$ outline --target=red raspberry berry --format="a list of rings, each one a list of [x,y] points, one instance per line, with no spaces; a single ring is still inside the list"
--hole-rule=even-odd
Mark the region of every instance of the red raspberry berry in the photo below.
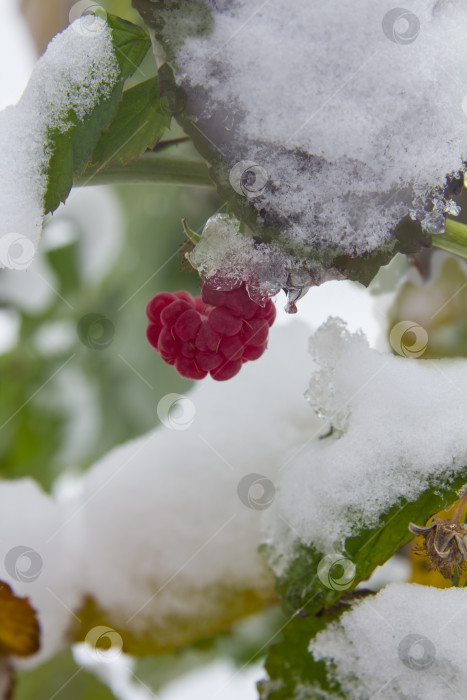
[[[216,381],[224,381],[236,375],[244,362],[258,359],[266,349],[269,327],[275,319],[275,305],[268,299],[263,307],[250,298],[246,285],[241,285],[226,287],[221,291],[204,284],[200,297],[193,298],[188,292],[164,293],[158,294],[148,303],[146,312],[150,322],[146,332],[148,340],[168,364],[172,364],[182,376],[191,379],[203,379],[209,372]]]
[[[266,321],[259,318],[255,318],[243,324],[242,335],[246,345],[261,345],[268,340],[269,327]]]
[[[197,311],[201,314],[206,314],[207,312],[207,305],[203,300],[201,297],[197,297],[195,298],[194,299],[194,304],[196,311]]]
[[[226,296],[225,292],[219,290],[213,289],[206,284],[204,284],[201,291],[201,298],[204,303],[213,306],[220,306],[224,304]]]
[[[221,335],[215,332],[208,322],[207,320],[202,322],[195,340],[195,344],[198,350],[203,351],[217,351],[221,340]]]
[[[187,291],[185,290],[181,290],[176,292],[172,295],[177,299],[180,299],[186,301],[190,304],[193,305],[194,301],[195,301],[191,294]]]
[[[184,341],[194,340],[201,325],[201,320],[199,312],[195,311],[195,309],[189,309],[183,312],[178,317],[173,326],[174,334],[180,339]]]
[[[147,338],[149,342],[153,347],[157,348],[158,341],[159,337],[162,327],[159,323],[150,323],[147,328],[146,333]]]
[[[211,352],[196,352],[196,362],[198,366],[201,370],[211,371],[215,369],[225,362],[225,358],[219,353]]]
[[[185,311],[192,309],[192,306],[185,300],[175,300],[170,304],[163,309],[160,315],[160,319],[163,326],[169,329],[171,329],[180,315]]]
[[[267,322],[270,328],[273,324],[276,317],[276,309],[274,303],[269,299],[266,303],[266,304],[264,308],[264,317]]]
[[[264,352],[267,346],[267,343],[257,346],[251,345],[247,345],[244,349],[242,357],[244,361],[251,361],[259,359]]]
[[[146,314],[150,321],[153,321],[159,323],[160,319],[161,311],[175,300],[174,294],[164,292],[157,295],[152,299],[149,302],[146,307]]]
[[[179,353],[179,344],[174,337],[171,331],[166,328],[162,328],[159,337],[157,347],[158,351],[163,353],[167,355],[176,357]]]
[[[195,346],[194,346],[192,342],[181,342],[180,345],[180,352],[184,357],[191,358],[193,359],[195,356],[197,351]]]
[[[235,336],[227,337],[223,337],[221,341],[219,346],[219,350],[222,354],[226,360],[231,361],[239,360],[242,356],[244,348],[244,344],[238,334]]]
[[[190,359],[183,356],[178,356],[175,361],[175,366],[177,370],[183,377],[196,380],[205,378],[207,376],[207,372],[200,369],[197,365],[194,359]]]
[[[220,334],[230,336],[236,335],[242,329],[242,320],[223,307],[215,307],[209,315],[208,319],[209,323],[213,329]]]
[[[217,381],[224,381],[229,379],[236,375],[240,370],[242,366],[242,360],[240,359],[235,361],[222,363],[218,368],[211,371],[211,377]]]
[[[245,319],[252,318],[260,307],[250,299],[244,287],[241,287],[225,294],[224,306],[235,315]]]

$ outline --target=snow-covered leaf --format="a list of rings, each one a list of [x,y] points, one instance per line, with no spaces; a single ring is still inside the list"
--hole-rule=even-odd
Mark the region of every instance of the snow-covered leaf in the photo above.
[[[80,174],[91,159],[101,131],[106,128],[121,107],[120,102],[124,81],[137,69],[150,45],[149,38],[141,28],[117,17],[108,14],[106,20],[111,33],[112,48],[118,67],[109,77],[101,79],[99,99],[85,115],[79,115],[80,102],[73,104],[72,99],[67,106],[66,118],[68,125],[61,123],[55,128],[48,128],[46,148],[51,154],[47,169],[48,182],[44,200],[46,213],[53,212],[66,198],[71,188],[74,176]],[[85,82],[78,89],[78,101],[81,94],[85,93],[87,86]],[[125,142],[119,143],[111,155],[104,152],[104,156],[114,156],[119,147],[123,146]],[[93,69],[99,71],[101,67],[97,66]],[[126,138],[133,135],[133,130]]]
[[[293,561],[289,566],[278,578],[276,586],[286,610],[291,613],[303,607],[309,614],[334,604],[345,592],[353,589],[358,583],[369,578],[376,567],[386,562],[392,555],[414,537],[407,529],[410,522],[423,524],[433,515],[455,501],[459,491],[467,482],[467,466],[457,471],[455,479],[450,479],[448,485],[440,486],[439,482],[427,487],[415,501],[400,499],[389,509],[382,513],[376,526],[359,529],[356,534],[346,539],[339,553],[335,556],[298,542],[291,554]]]
[[[467,681],[465,658],[467,653],[465,633],[467,593],[465,589],[453,588],[442,590],[433,587],[402,583],[392,583],[376,594],[355,602],[351,609],[311,640],[309,646],[309,658],[326,664],[328,677],[342,688],[343,697],[349,700],[380,697],[389,700],[437,700],[441,698],[463,697]],[[305,693],[298,697],[315,697]]]
[[[69,193],[74,177],[86,167],[102,129],[109,124],[117,111],[125,79],[137,69],[150,44],[149,36],[139,27],[108,14],[107,21],[99,17],[95,18],[92,32],[86,32],[79,18],[52,41],[47,50],[37,63],[22,97],[16,106],[9,107],[0,114],[0,149],[2,153],[2,166],[0,170],[0,207],[2,211],[2,223],[0,229],[0,266],[26,270],[33,259],[40,235],[43,214],[53,212]]]
[[[380,265],[388,261],[396,251],[408,252],[429,242],[432,233],[443,233],[445,213],[452,206],[447,177],[459,178],[467,152],[464,115],[461,106],[465,91],[453,76],[467,71],[464,48],[467,14],[461,2],[410,2],[401,19],[388,0],[376,5],[369,0],[356,7],[354,3],[285,2],[196,2],[136,0],[132,1],[155,36],[168,61],[160,69],[161,84],[176,117],[209,164],[220,195],[263,242],[274,240],[306,264],[314,260],[335,273],[368,283]],[[397,22],[407,22],[407,32],[403,32]]]

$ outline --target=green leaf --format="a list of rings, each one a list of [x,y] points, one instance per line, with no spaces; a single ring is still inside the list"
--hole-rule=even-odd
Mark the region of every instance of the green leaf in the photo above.
[[[125,80],[133,74],[139,67],[151,44],[149,36],[141,27],[114,15],[108,14],[106,20],[109,27],[111,28],[113,40],[113,45],[122,75],[122,79]]]
[[[117,162],[124,163],[141,155],[145,150],[153,148],[161,138],[166,129],[170,127],[171,113],[166,98],[160,98],[158,77],[154,77],[124,92],[116,116],[110,125],[102,132],[94,150],[91,167],[104,167]]]
[[[345,541],[342,556],[350,561],[355,567],[352,576],[342,590],[335,590],[332,586],[343,575],[340,567],[326,577],[318,577],[318,567],[325,555],[312,546],[297,542],[291,565],[277,581],[276,586],[286,612],[292,612],[302,609],[309,614],[334,605],[345,592],[351,590],[361,581],[368,579],[375,568],[385,562],[414,536],[408,530],[409,522],[424,525],[429,518],[457,500],[459,491],[467,481],[467,466],[459,469],[452,479],[446,479],[446,485],[432,484],[414,501],[410,502],[404,499],[393,504],[391,508],[381,514],[378,525],[374,527],[363,528],[356,534]]]
[[[71,653],[67,651],[59,654],[31,671],[18,671],[14,700],[49,700],[53,698],[57,700],[115,700],[114,694],[93,675],[85,669],[74,662]]]
[[[463,258],[467,258],[467,225],[459,221],[447,218],[446,222],[445,233],[441,234],[433,235],[432,240],[432,245],[457,255]]]
[[[131,23],[111,15],[107,15],[107,23],[111,29],[113,46],[119,67],[119,77],[107,98],[100,101],[81,121],[72,108],[68,111],[67,120],[72,124],[65,132],[57,128],[47,130],[47,147],[51,154],[47,170],[47,187],[44,199],[44,207],[45,213],[53,212],[67,197],[72,186],[74,176],[81,173],[91,158],[101,131],[109,125],[117,112],[124,82],[139,66],[150,45],[150,39],[143,29]]]
[[[338,685],[328,679],[324,661],[316,662],[308,649],[310,641],[314,636],[339,616],[343,609],[336,608],[324,615],[318,616],[295,616],[283,624],[282,640],[270,648],[265,667],[269,678],[258,683],[259,696],[261,700],[289,700],[296,698],[302,700],[316,698],[340,698],[344,697]]]

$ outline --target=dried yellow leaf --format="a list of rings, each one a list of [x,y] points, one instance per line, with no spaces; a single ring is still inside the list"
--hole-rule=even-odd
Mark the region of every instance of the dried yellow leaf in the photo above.
[[[5,656],[9,655],[26,656],[36,653],[40,646],[40,630],[35,611],[31,605],[28,598],[21,598],[16,596],[8,584],[0,581],[0,655]]]

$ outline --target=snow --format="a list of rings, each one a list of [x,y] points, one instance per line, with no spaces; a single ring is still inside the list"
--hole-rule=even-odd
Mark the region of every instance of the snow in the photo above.
[[[273,508],[266,511],[265,538],[272,543],[281,568],[286,565],[293,541],[299,538],[325,554],[343,547],[346,538],[363,527],[375,527],[381,514],[402,499],[415,500],[430,483],[445,483],[458,470],[465,466],[467,459],[467,438],[465,420],[467,405],[467,367],[464,359],[436,360],[410,359],[372,350],[362,332],[350,334],[340,319],[330,319],[311,337],[310,348],[316,365],[307,394],[311,406],[334,430],[334,435],[318,440],[319,433],[309,430],[309,438],[285,459],[276,484],[277,493]]]
[[[276,294],[282,286],[286,286],[288,277],[287,269],[292,263],[291,259],[274,246],[262,244],[255,245],[253,238],[249,235],[241,233],[239,229],[240,222],[234,217],[224,214],[216,214],[207,221],[202,233],[201,239],[189,254],[189,261],[202,277],[208,280],[215,279],[217,274],[221,274],[221,283],[217,286],[222,289],[233,288],[244,280],[254,283],[266,293]],[[272,276],[276,284],[276,288],[271,289],[269,281]]]
[[[31,264],[39,240],[44,209],[43,200],[47,186],[47,167],[52,153],[47,130],[66,131],[73,122],[70,113],[80,122],[102,100],[108,96],[119,75],[118,64],[113,49],[110,30],[102,19],[95,18],[101,25],[101,31],[87,34],[77,32],[72,25],[52,40],[46,52],[38,61],[23,95],[16,106],[8,107],[0,113],[0,149],[2,153],[2,165],[0,169],[0,208],[2,212],[2,222],[0,230],[0,266],[24,271]]]
[[[264,677],[264,672],[261,664],[253,664],[243,669],[235,669],[232,664],[225,661],[218,661],[205,669],[198,669],[169,684],[159,695],[160,700],[205,700],[214,700],[221,697],[225,700],[257,700],[256,682]]]
[[[309,648],[315,660],[325,659],[329,677],[340,682],[345,697],[351,700],[360,700],[379,697],[387,699],[406,698],[413,700],[436,700],[449,697],[464,697],[467,684],[467,671],[465,661],[467,654],[465,631],[467,620],[467,591],[457,588],[441,589],[413,584],[400,583],[389,585],[375,596],[368,597],[357,603],[336,622],[318,634],[311,642]]]
[[[376,522],[381,512],[402,497],[415,499],[430,478],[443,477],[467,458],[464,414],[467,380],[465,360],[415,361],[370,349],[362,333],[349,333],[340,321],[330,320],[312,337],[314,360],[306,351],[308,328],[298,323],[272,329],[267,353],[225,384],[207,380],[186,395],[159,396],[153,413],[158,423],[154,430],[113,450],[78,479],[71,491],[63,483],[50,498],[29,480],[5,483],[0,491],[0,528],[7,533],[0,549],[0,579],[9,582],[17,593],[28,595],[38,611],[43,633],[42,659],[56,650],[87,595],[93,598],[109,626],[130,630],[137,636],[148,634],[164,646],[227,623],[235,612],[234,602],[249,594],[266,601],[274,597],[272,576],[257,549],[265,540],[273,544],[277,553],[286,555],[297,536],[315,545],[322,553],[334,551],[355,528]],[[17,581],[6,559],[8,552],[18,546],[31,547],[44,562],[41,574],[33,580]],[[304,397],[304,377],[312,374],[310,396],[324,418],[318,418]],[[341,432],[320,441],[331,420]]]
[[[158,424],[153,431],[115,449],[87,471],[70,490],[63,482],[52,497],[44,495],[29,479],[3,484],[0,490],[0,528],[7,533],[0,546],[0,580],[6,580],[17,593],[28,595],[38,612],[43,634],[42,659],[56,650],[70,625],[75,623],[85,596],[91,596],[106,616],[108,625],[130,630],[137,636],[147,633],[160,644],[179,643],[188,634],[221,628],[239,613],[238,602],[249,595],[264,601],[274,599],[273,578],[258,551],[261,540],[261,518],[265,512],[257,481],[246,494],[244,477],[254,473],[274,483],[284,455],[320,424],[304,398],[303,378],[312,362],[306,350],[307,327],[298,323],[271,331],[270,346],[264,356],[227,383],[203,381],[180,402],[175,401],[169,408],[161,395],[159,414],[165,409],[168,419],[165,424],[153,411]],[[6,554],[16,546],[30,547],[43,559],[42,573],[34,580],[20,583],[5,565]],[[274,387],[281,401],[271,401],[271,375],[281,366]],[[190,420],[184,420],[183,411],[188,409]]]
[[[200,240],[187,255],[189,261],[202,278],[209,281],[210,286],[220,289],[231,289],[246,281],[249,296],[258,303],[263,303],[266,298],[277,294],[281,288],[287,288],[290,292],[299,291],[312,285],[318,285],[330,278],[342,276],[335,271],[328,271],[321,266],[310,262],[306,264],[300,259],[285,252],[275,242],[263,243],[255,241],[251,232],[245,226],[245,232],[240,230],[240,221],[231,215],[217,213],[208,219],[202,233]],[[289,301],[294,302],[297,297],[293,297]]]
[[[181,400],[173,399],[170,420],[162,421],[156,430],[111,452],[85,475],[80,500],[70,506],[70,527],[77,527],[73,513],[80,520],[85,540],[92,543],[87,552],[83,579],[99,606],[108,611],[114,625],[121,624],[141,633],[147,628],[158,628],[157,639],[161,644],[178,638],[180,622],[185,629],[204,627],[206,620],[224,619],[231,614],[225,602],[233,594],[239,599],[247,590],[266,600],[272,598],[272,579],[259,554],[261,509],[247,506],[237,491],[245,475],[259,472],[268,480],[274,480],[284,450],[295,444],[312,415],[303,396],[303,366],[308,362],[305,350],[306,328],[298,325],[277,332],[262,362],[257,361],[251,371],[246,366],[237,377],[226,383],[204,382]],[[281,402],[269,402],[271,373],[291,344],[289,352],[296,361],[284,365],[276,387],[281,396]],[[157,413],[168,410],[163,396]],[[249,399],[245,405],[244,397],[247,390]]]
[[[224,2],[204,1],[212,13],[212,29],[196,34],[192,7],[185,8],[186,20],[180,19],[181,10],[164,9],[165,31],[171,46],[177,46],[189,34],[175,55],[177,79],[197,105],[198,128],[218,147],[230,168],[230,185],[256,207],[259,217],[309,246],[358,256],[387,244],[395,226],[405,216],[417,217],[432,234],[444,231],[444,210],[453,212],[453,201],[443,195],[446,175],[460,173],[467,153],[467,137],[465,107],[467,7],[458,0],[407,0],[401,10],[390,0],[360,0],[298,1],[292,4],[286,0],[240,0]]]

